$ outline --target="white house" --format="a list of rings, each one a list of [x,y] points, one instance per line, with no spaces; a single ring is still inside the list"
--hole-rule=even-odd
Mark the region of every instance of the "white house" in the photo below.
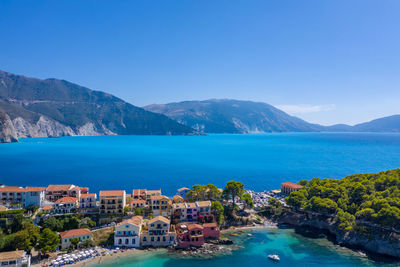
[[[130,219],[122,221],[122,222],[116,225],[114,233],[114,245],[118,247],[139,247],[140,245],[140,235],[142,226],[142,222],[143,220],[141,216],[135,216]]]
[[[15,250],[17,251],[1,252],[0,253],[0,266],[15,267],[23,267],[21,266],[29,267],[30,265],[31,258],[29,254],[28,254],[23,250]]]

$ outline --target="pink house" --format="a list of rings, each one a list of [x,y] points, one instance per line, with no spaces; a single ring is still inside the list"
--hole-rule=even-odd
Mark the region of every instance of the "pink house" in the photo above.
[[[203,234],[205,239],[219,239],[220,233],[220,231],[218,227],[217,223],[213,222],[214,223],[207,223],[203,224]]]
[[[183,248],[192,247],[199,247],[203,245],[204,243],[203,228],[204,227],[198,224],[188,224],[182,223],[184,224],[178,224],[176,228],[177,235],[177,239],[179,246],[179,247]]]

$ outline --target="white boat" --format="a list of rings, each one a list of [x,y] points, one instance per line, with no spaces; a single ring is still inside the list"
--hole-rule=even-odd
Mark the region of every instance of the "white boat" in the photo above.
[[[275,254],[270,254],[272,255],[268,255],[268,258],[274,261],[280,261],[280,260],[279,256]]]

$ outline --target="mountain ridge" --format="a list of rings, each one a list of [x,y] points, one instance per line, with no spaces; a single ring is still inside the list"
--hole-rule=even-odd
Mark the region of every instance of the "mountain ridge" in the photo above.
[[[39,137],[54,136],[120,134],[125,135],[133,134],[156,135],[179,135],[198,134],[194,130],[171,119],[161,114],[156,114],[130,104],[117,97],[107,93],[90,89],[67,81],[53,78],[42,80],[0,71],[0,107],[10,118],[18,138],[25,137]]]
[[[240,133],[263,132],[289,132],[293,131],[302,132],[306,131],[315,132],[400,132],[400,115],[394,115],[373,120],[368,122],[357,124],[353,126],[342,124],[327,126],[309,123],[299,118],[292,116],[277,108],[267,103],[229,99],[211,99],[207,100],[199,100],[175,102],[164,104],[153,104],[142,107],[148,110],[168,116],[199,131],[207,133]],[[238,107],[242,105],[246,106],[240,112],[246,113],[248,118],[252,116],[257,117],[262,124],[257,124],[254,120],[247,123],[239,119],[242,124],[238,123],[237,116],[238,111],[235,112],[225,111],[215,105],[221,105],[221,102],[225,107],[230,104],[232,110],[232,106]],[[282,123],[281,127],[277,127],[277,123]],[[223,125],[229,125],[225,129]],[[241,114],[240,117],[247,117]],[[249,108],[250,104],[254,108]],[[217,116],[216,117],[216,113],[221,113]]]

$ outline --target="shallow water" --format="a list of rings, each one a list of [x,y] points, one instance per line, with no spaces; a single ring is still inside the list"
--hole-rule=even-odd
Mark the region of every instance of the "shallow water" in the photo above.
[[[281,182],[320,177],[340,178],[349,174],[365,172],[375,172],[400,167],[400,134],[384,133],[275,133],[270,134],[188,136],[105,136],[83,137],[43,138],[24,139],[21,143],[0,144],[0,184],[27,186],[35,186],[57,183],[70,183],[90,187],[90,191],[97,193],[100,189],[126,189],[129,194],[133,188],[162,189],[164,194],[172,196],[178,188],[184,186],[188,187],[196,183],[212,183],[222,187],[230,178],[242,181],[248,189],[262,190],[279,188]]]
[[[234,238],[235,243],[243,245],[243,249],[235,250],[229,255],[218,256],[211,259],[184,258],[164,252],[150,252],[144,255],[115,258],[108,262],[101,265],[103,267],[109,267],[117,265],[125,267],[138,266],[150,266],[154,267],[163,266],[172,266],[176,267],[185,266],[203,267],[228,266],[274,266],[278,264],[278,266],[382,266],[398,266],[398,262],[385,262],[383,258],[378,261],[369,259],[367,256],[363,256],[359,253],[346,248],[335,245],[324,237],[316,238],[307,238],[298,234],[292,229],[259,229],[255,230],[251,230],[253,237],[248,237],[246,233]],[[266,257],[270,254],[279,254],[281,261],[278,263],[272,261]]]

